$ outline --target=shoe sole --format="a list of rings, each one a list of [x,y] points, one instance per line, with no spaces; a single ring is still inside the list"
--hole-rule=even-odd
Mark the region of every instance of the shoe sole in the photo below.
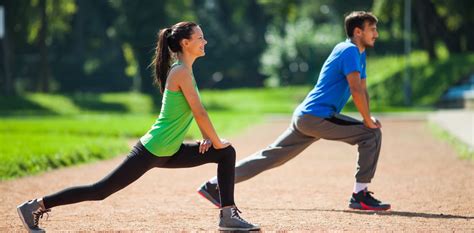
[[[239,228],[223,227],[219,227],[218,231],[260,231],[260,228],[259,227],[251,228]]]
[[[30,229],[29,228],[26,222],[20,209],[21,206],[18,206],[17,208],[17,212],[22,222],[22,223],[26,229]],[[29,230],[28,230],[29,232],[31,231]]]
[[[207,192],[201,189],[197,191],[199,195],[200,195],[204,198],[210,202],[218,208],[220,208],[221,207],[219,202],[218,202]]]
[[[353,209],[362,210],[380,211],[386,211],[390,209],[391,209],[391,207],[390,205],[383,207],[374,207],[367,205],[363,203],[350,203],[349,206],[349,208]]]

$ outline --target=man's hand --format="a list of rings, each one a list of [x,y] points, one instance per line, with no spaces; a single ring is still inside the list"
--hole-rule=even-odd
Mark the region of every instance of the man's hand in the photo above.
[[[374,123],[379,127],[377,128],[382,128],[381,122],[376,118],[372,116],[371,118]]]
[[[375,129],[377,128],[381,128],[382,126],[379,120],[374,117],[371,116],[369,121],[364,120],[364,125],[369,128]]]
[[[208,151],[211,146],[212,146],[212,142],[208,139],[202,139],[201,141],[197,141],[197,142],[199,145],[199,153],[203,154]]]

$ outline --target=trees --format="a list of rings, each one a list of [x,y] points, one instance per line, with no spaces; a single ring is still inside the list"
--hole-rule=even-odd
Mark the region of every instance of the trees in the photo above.
[[[6,18],[6,39],[9,45],[3,53],[8,54],[10,67],[11,82],[5,82],[5,93],[10,94],[15,92],[14,87],[24,85],[28,89],[41,92],[46,92],[50,91],[54,84],[51,73],[50,62],[51,59],[49,50],[51,45],[70,31],[69,23],[75,11],[75,3],[71,0],[42,0],[28,1],[22,0],[13,2],[6,0],[0,1],[0,5],[5,6]]]
[[[271,20],[265,35],[267,46],[261,57],[261,72],[267,77],[266,84],[270,86],[292,85],[299,84],[312,84],[317,80],[320,69],[324,61],[331,51],[335,44],[344,40],[344,27],[343,23],[344,19],[343,15],[352,9],[367,10],[371,5],[371,1],[335,1],[331,0],[317,1],[306,0],[294,1],[261,1],[270,16]]]
[[[258,59],[266,46],[264,36],[268,22],[268,17],[263,10],[262,6],[255,0],[244,1],[234,0],[223,1],[211,0],[195,0],[196,18],[199,23],[203,25],[203,29],[208,41],[206,58],[198,61],[200,64],[196,70],[200,77],[205,78],[201,83],[208,87],[227,88],[231,87],[254,86],[262,86],[264,77],[258,73],[260,64]]]
[[[471,29],[474,24],[474,18],[471,13],[474,11],[474,4],[470,1],[451,1],[429,0],[415,0],[410,2],[412,3],[412,9],[413,27],[412,40],[416,48],[422,49],[428,52],[430,59],[437,59],[438,55],[436,52],[437,47],[441,44],[445,46],[449,52],[453,53],[472,52],[474,47],[468,41],[474,39],[474,35]],[[382,22],[381,23],[386,25],[390,34],[385,40],[401,40],[403,36],[402,32],[403,28],[403,1],[395,1],[382,0],[378,1],[374,1],[373,11],[378,15]]]
[[[6,38],[1,42],[9,44],[3,47],[1,56],[9,65],[3,64],[0,79],[1,93],[10,94],[15,90],[75,92],[80,91],[124,91],[132,89],[154,93],[155,89],[151,85],[151,72],[148,68],[153,54],[158,30],[180,21],[191,20],[200,23],[208,40],[206,59],[199,59],[195,74],[200,77],[200,87],[222,88],[264,85],[266,79],[281,85],[313,82],[323,61],[335,44],[344,39],[343,26],[343,14],[353,10],[373,10],[380,20],[379,26],[380,36],[375,49],[371,53],[400,53],[403,49],[403,1],[374,0],[350,0],[346,1],[326,0],[317,1],[307,0],[251,0],[247,1],[231,0],[147,0],[143,1],[125,0],[93,1],[89,0],[0,0],[0,5],[4,6],[6,15]],[[438,57],[438,48],[443,47],[451,53],[474,52],[474,31],[474,2],[466,1],[417,0],[412,2],[413,31],[411,35],[413,48],[427,50],[432,60]]]

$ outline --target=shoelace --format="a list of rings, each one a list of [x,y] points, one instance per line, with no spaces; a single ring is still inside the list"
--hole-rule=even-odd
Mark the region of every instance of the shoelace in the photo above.
[[[34,226],[38,226],[39,224],[39,219],[44,217],[43,216],[46,212],[47,218],[48,220],[49,216],[48,212],[52,211],[50,210],[52,209],[48,209],[44,210],[40,208],[40,209],[36,210],[38,211],[33,212],[34,220]]]
[[[232,207],[234,208],[231,208],[231,218],[233,218],[237,219],[242,222],[249,224],[250,224],[250,223],[240,217],[239,213],[243,213],[236,207]]]
[[[374,192],[368,191],[366,191],[365,194],[369,199],[371,199],[377,203],[382,203],[371,195],[372,194],[374,194]]]

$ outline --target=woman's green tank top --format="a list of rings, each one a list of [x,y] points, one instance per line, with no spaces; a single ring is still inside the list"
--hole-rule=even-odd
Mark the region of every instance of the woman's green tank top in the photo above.
[[[185,97],[181,91],[172,91],[165,89],[162,100],[162,107],[158,118],[147,133],[139,139],[140,141],[148,151],[157,156],[162,157],[170,156],[176,153],[179,149],[190,126],[193,119],[193,115],[190,107]],[[193,77],[193,81],[196,91],[199,93]],[[181,63],[177,62],[171,66],[173,67]]]

